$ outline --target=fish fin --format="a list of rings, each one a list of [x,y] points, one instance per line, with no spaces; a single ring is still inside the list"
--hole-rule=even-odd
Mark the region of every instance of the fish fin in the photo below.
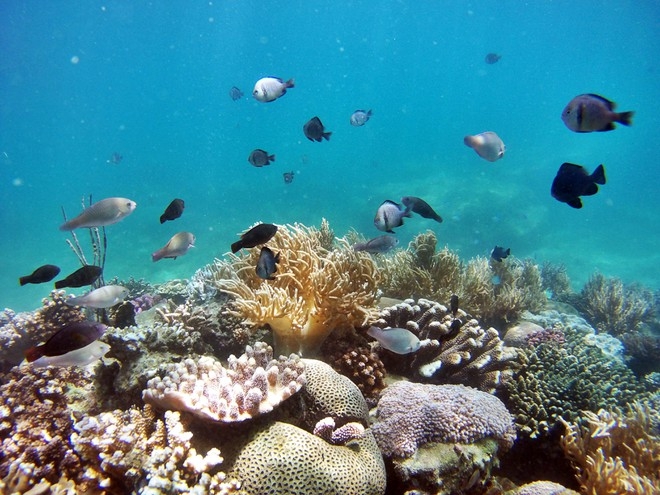
[[[372,113],[373,113],[371,109],[369,110],[367,111],[369,112],[366,112],[367,117],[371,117]]]
[[[628,112],[623,112],[616,114],[616,122],[620,123],[624,125],[628,126],[632,125],[632,116],[633,118],[635,112],[633,111],[626,111]]]
[[[609,122],[604,128],[597,130],[597,132],[606,132],[611,131],[616,129],[616,128],[613,122]]]
[[[280,261],[280,252],[279,252],[275,255],[274,260],[274,262],[277,263],[281,262]]]
[[[327,139],[325,140],[329,141],[330,137],[332,133],[333,132],[325,132],[322,134],[322,138]],[[322,139],[319,139],[319,143],[321,140]]]
[[[511,251],[510,247],[509,249],[508,247],[507,250],[505,252],[507,256],[510,255]]]
[[[275,161],[275,154],[270,155],[268,156],[268,160],[273,161]]]
[[[591,175],[592,180],[597,184],[601,184],[602,185],[606,184],[606,180],[604,167],[601,163],[594,171]]]
[[[295,82],[293,78],[291,78],[284,83],[287,88],[291,88],[295,87]]]
[[[577,198],[574,198],[568,201],[566,201],[567,204],[573,208],[579,209],[582,208],[583,205],[581,200],[578,196]]]
[[[231,249],[232,253],[236,253],[237,252],[242,248],[242,244],[240,240],[231,244]]]
[[[43,345],[37,345],[39,346],[34,346],[29,348],[25,350],[24,355],[26,359],[28,362],[32,362],[43,356]]]
[[[386,230],[387,233],[395,234],[395,233],[391,228],[390,230]]]
[[[56,281],[54,284],[55,289],[58,289],[66,287],[66,282],[63,280],[59,280],[61,281]]]
[[[592,183],[588,184],[585,190],[580,194],[583,196],[590,196],[595,195],[598,191],[598,187],[595,183]]]
[[[607,106],[609,110],[613,110],[616,106],[616,103],[596,94],[589,94],[587,95],[602,102]]]
[[[164,214],[160,216],[160,224],[163,224],[167,219],[165,218],[165,214]]]
[[[443,218],[440,215],[436,214],[434,214],[436,215],[432,218],[439,223],[441,223],[443,222]]]

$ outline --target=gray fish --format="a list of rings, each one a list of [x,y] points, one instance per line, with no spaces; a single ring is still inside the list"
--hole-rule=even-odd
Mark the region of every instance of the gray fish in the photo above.
[[[27,284],[36,284],[48,282],[52,280],[56,276],[60,273],[60,268],[54,265],[47,264],[40,267],[36,269],[29,275],[23,276],[19,278],[19,283],[22,287]]]
[[[420,198],[416,197],[408,196],[404,196],[401,200],[404,206],[405,206],[413,212],[418,214],[424,218],[432,219],[440,223],[444,222],[443,221],[442,217],[436,213],[430,205]]]
[[[356,126],[362,126],[368,121],[372,114],[371,110],[366,111],[362,110],[357,110],[350,116],[350,121],[351,125]]]
[[[329,140],[332,133],[325,131],[324,126],[320,120],[317,116],[316,116],[311,119],[303,126],[303,130],[306,137],[311,141],[315,141],[320,142],[324,139]]]
[[[478,155],[488,161],[494,162],[503,157],[506,150],[506,148],[500,137],[495,132],[487,131],[476,135],[469,135],[464,137],[464,144],[469,147],[473,148]]]
[[[235,86],[233,86],[229,91],[229,95],[232,100],[235,101],[239,100],[243,97],[243,93],[240,89]]]
[[[403,218],[412,216],[409,209],[402,210],[400,205],[390,200],[386,200],[378,208],[374,221],[374,225],[380,230],[390,233],[395,233],[392,229],[403,225]]]
[[[124,198],[114,197],[101,200],[84,209],[78,216],[66,222],[58,228],[62,231],[70,231],[79,228],[89,228],[106,226],[114,224],[120,221],[134,211],[137,205],[134,201]]]
[[[614,121],[627,126],[632,124],[633,111],[622,112],[620,113],[614,112],[615,103],[597,94],[582,94],[572,99],[564,109],[561,116],[563,121],[568,128],[573,131],[583,133],[596,131],[597,132],[604,132],[614,130],[615,128]]]
[[[278,270],[276,265],[280,260],[280,253],[274,254],[272,250],[265,246],[261,248],[261,249],[256,268],[256,272],[259,277],[266,280],[275,280],[274,273]]]
[[[370,253],[386,253],[393,249],[398,245],[399,241],[396,237],[389,235],[382,235],[363,243],[356,243],[352,246],[355,251],[362,251]]]
[[[93,290],[81,296],[70,298],[64,301],[67,305],[101,309],[112,307],[122,302],[129,294],[128,289],[122,286],[116,285],[107,285]]]
[[[190,248],[194,247],[195,237],[191,232],[179,232],[170,238],[166,245],[152,254],[152,261],[156,262],[164,258],[170,258],[175,259],[179,256],[182,256],[186,254]]]
[[[382,347],[395,353],[403,355],[413,353],[420,349],[421,343],[418,337],[407,329],[399,328],[388,328],[384,329],[375,326],[371,326],[366,333],[370,336],[377,340]]]
[[[488,53],[485,57],[484,61],[488,64],[492,64],[491,65],[496,63],[502,58],[500,54],[494,53]]]
[[[40,368],[50,366],[56,366],[60,367],[69,366],[85,366],[93,363],[100,359],[110,350],[110,346],[102,341],[97,340],[79,349],[72,350],[60,355],[54,356],[42,356],[35,360],[29,363],[32,368]]]
[[[295,175],[294,171],[289,171],[291,172],[287,172],[283,173],[283,179],[286,184],[288,184],[292,183],[293,180]]]
[[[294,88],[294,80],[290,79],[286,82],[277,77],[266,77],[258,80],[255,85],[253,91],[253,97],[257,100],[263,102],[271,102],[286,94],[288,88]]]
[[[267,152],[261,149],[255,149],[249,154],[248,160],[253,166],[257,167],[261,167],[269,165],[271,161],[275,161],[275,155]]]

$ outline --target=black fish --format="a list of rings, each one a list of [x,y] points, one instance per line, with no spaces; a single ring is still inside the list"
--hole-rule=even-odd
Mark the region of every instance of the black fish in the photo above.
[[[606,180],[604,167],[601,163],[590,176],[583,166],[570,163],[563,163],[560,168],[552,184],[551,191],[551,195],[560,202],[565,202],[570,206],[577,209],[582,208],[583,204],[579,196],[586,196],[595,195],[598,191],[598,184],[605,184]]]
[[[274,254],[272,250],[265,246],[261,248],[261,249],[256,268],[256,272],[259,277],[266,280],[275,280],[274,273],[278,270],[276,265],[280,260],[280,253]]]
[[[505,248],[496,245],[493,250],[491,254],[491,258],[497,262],[501,262],[502,260],[507,258],[510,254],[510,248],[505,249]]]
[[[319,118],[316,116],[311,119],[303,126],[303,130],[306,137],[311,141],[315,141],[320,142],[324,139],[329,140],[332,133],[330,132],[326,132],[322,123]]]
[[[55,288],[58,289],[67,287],[74,288],[81,287],[93,284],[102,274],[102,268],[94,265],[85,265],[61,280],[55,282]]]
[[[253,166],[258,167],[262,167],[270,164],[271,161],[275,161],[275,155],[269,155],[266,151],[259,149],[255,149],[249,154],[248,160]]]
[[[449,327],[449,334],[442,337],[445,338],[449,335],[453,334],[458,331],[462,327],[463,323],[460,319],[456,318],[451,323]]]
[[[491,65],[496,63],[502,58],[500,54],[494,53],[488,53],[485,57],[484,61],[488,64],[492,64]]]
[[[292,182],[294,178],[294,171],[289,171],[291,172],[287,172],[283,173],[283,178],[285,183],[288,184],[292,183]]]
[[[49,338],[45,343],[28,349],[25,352],[26,361],[31,362],[43,356],[58,356],[85,347],[100,338],[108,327],[100,323],[89,321],[71,323],[63,327]]]
[[[166,221],[170,220],[174,220],[178,218],[182,215],[185,205],[183,200],[178,198],[173,200],[167,207],[164,212],[160,217],[160,223],[162,224]]]
[[[413,212],[418,214],[424,218],[427,218],[435,220],[441,224],[443,220],[442,217],[436,213],[430,205],[420,198],[416,197],[406,196],[401,199],[401,201],[407,209],[409,209]]]
[[[229,95],[233,101],[239,100],[243,97],[243,93],[240,89],[235,86],[233,86],[229,91]]]
[[[274,236],[278,229],[276,225],[263,223],[252,228],[241,235],[241,239],[231,245],[231,250],[233,254],[243,248],[251,248],[261,244],[265,244],[267,242]]]
[[[455,317],[457,313],[459,306],[459,300],[458,296],[455,294],[451,296],[450,301],[450,308],[453,315]]]
[[[30,275],[19,277],[19,283],[22,287],[27,284],[38,284],[48,282],[52,280],[56,276],[60,273],[60,268],[54,265],[47,264],[35,269]]]

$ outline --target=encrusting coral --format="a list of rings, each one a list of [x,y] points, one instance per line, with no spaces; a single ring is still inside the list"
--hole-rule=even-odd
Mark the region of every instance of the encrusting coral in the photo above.
[[[245,353],[238,358],[231,354],[226,367],[211,357],[203,357],[197,362],[189,358],[180,363],[169,365],[168,372],[164,378],[154,377],[148,383],[143,395],[145,402],[164,408],[189,412],[209,421],[220,422],[242,421],[270,411],[277,405],[297,392],[305,382],[304,365],[298,355],[293,354],[288,358],[281,356],[278,360],[273,359],[272,348],[266,344],[257,342],[253,347],[247,345]]]
[[[322,245],[323,237],[317,229],[296,224],[279,226],[277,233],[269,243],[269,248],[281,256],[275,280],[262,280],[256,273],[255,269],[259,256],[259,249],[253,249],[240,256],[232,255],[230,277],[216,280],[218,289],[235,297],[227,313],[243,318],[254,326],[268,325],[273,331],[276,351],[281,354],[299,352],[306,356],[315,354],[326,337],[334,330],[342,327],[365,326],[377,316],[376,304],[380,277],[377,269],[369,254],[355,252],[346,245],[329,251]],[[218,270],[228,272],[219,265]]]
[[[634,403],[625,415],[618,412],[609,412],[601,409],[596,413],[585,411],[581,423],[569,423],[562,420],[566,430],[561,439],[561,446],[573,465],[582,495],[621,494],[625,493],[651,495],[660,494],[660,437],[652,432],[654,427],[653,422],[658,420],[646,404]]]

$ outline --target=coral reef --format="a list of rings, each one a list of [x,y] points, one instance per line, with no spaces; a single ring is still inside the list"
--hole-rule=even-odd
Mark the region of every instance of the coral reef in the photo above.
[[[560,328],[546,328],[529,334],[526,338],[526,345],[532,347],[545,343],[548,344],[553,344],[561,346],[566,342],[565,336],[563,330]]]
[[[637,403],[628,408],[628,413],[624,415],[618,412],[610,412],[601,409],[596,413],[586,411],[583,416],[584,424],[561,421],[567,430],[561,439],[561,445],[574,467],[582,495],[599,495],[609,493],[632,493],[649,495],[660,494],[660,437],[652,434],[654,413],[645,405]]]
[[[448,383],[468,385],[486,391],[491,392],[511,377],[518,366],[518,354],[516,350],[505,346],[494,328],[482,329],[476,320],[470,318],[457,331],[452,325],[455,319],[445,307],[438,303],[424,299],[406,300],[394,306],[381,310],[379,317],[373,324],[382,328],[391,327],[405,328],[416,334],[421,339],[431,338],[431,343],[413,354],[389,359],[386,352],[379,354],[388,370],[420,380],[436,383]],[[459,309],[459,316],[467,320],[466,314]]]
[[[263,343],[256,343],[253,347],[247,346],[244,354],[237,358],[233,355],[229,356],[226,368],[211,357],[201,357],[197,363],[191,359],[168,366],[168,373],[164,378],[154,377],[148,383],[143,395],[144,401],[164,409],[187,411],[209,421],[222,422],[242,421],[272,411],[274,407],[297,392],[304,383],[304,367],[298,355],[293,354],[288,358],[283,356],[274,361],[271,347]]]
[[[411,297],[420,297],[438,301],[448,302],[452,294],[458,295],[463,309],[474,317],[488,325],[498,326],[506,322],[516,319],[524,310],[539,311],[547,299],[543,290],[539,267],[529,260],[520,261],[510,257],[500,263],[481,257],[475,258],[464,264],[456,253],[446,248],[436,252],[437,240],[433,232],[428,232],[416,236],[405,251],[399,251],[390,257],[383,258],[378,261],[384,280],[382,287],[385,296],[403,299]]]
[[[348,494],[375,495],[384,494],[386,485],[385,470],[381,454],[371,432],[367,429],[362,438],[350,440],[346,445],[333,445],[321,438],[290,424],[275,422],[264,429],[257,431],[241,451],[229,474],[242,482],[241,488],[248,493],[266,495],[298,495],[304,493],[315,493],[330,495],[344,495]]]
[[[635,332],[621,334],[620,339],[624,346],[627,364],[634,371],[637,376],[642,376],[647,374],[660,372],[660,336],[649,333]]]
[[[553,300],[562,301],[567,301],[572,294],[571,283],[567,273],[566,268],[563,264],[556,265],[549,262],[544,262],[541,268],[541,273],[542,287],[545,291],[549,291]]]
[[[638,331],[643,324],[647,324],[653,321],[654,313],[654,297],[651,291],[635,286],[625,286],[622,281],[616,278],[606,278],[603,274],[595,273],[584,286],[574,304],[598,330],[617,336],[627,332]]]
[[[376,315],[377,288],[380,278],[376,267],[368,254],[356,252],[345,245],[329,252],[321,245],[322,237],[318,230],[298,225],[280,226],[277,233],[269,243],[269,247],[281,255],[275,280],[264,280],[258,277],[254,269],[259,256],[259,250],[253,249],[240,257],[232,255],[231,276],[215,281],[219,290],[235,297],[228,313],[244,319],[254,326],[269,325],[273,332],[276,351],[281,354],[299,352],[306,356],[314,355],[327,336],[337,328],[367,325]],[[226,268],[218,266],[219,271],[226,272]]]
[[[578,493],[557,483],[548,481],[534,481],[536,482],[529,483],[512,490],[504,492],[504,495],[579,495]]]

